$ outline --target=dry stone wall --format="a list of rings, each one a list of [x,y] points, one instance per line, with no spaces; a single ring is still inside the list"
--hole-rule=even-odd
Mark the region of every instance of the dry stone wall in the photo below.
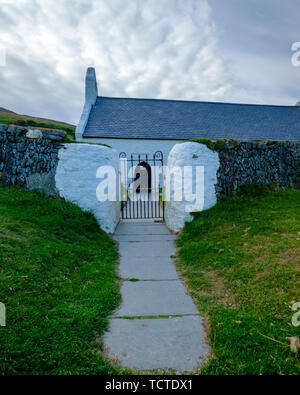
[[[33,185],[39,190],[51,195],[55,195],[54,177],[58,159],[59,141],[63,140],[64,132],[58,131],[53,131],[53,134],[44,134],[37,130],[31,130],[23,127],[15,126],[10,127],[4,125],[0,125],[0,182],[1,186],[6,186],[14,184],[24,186],[32,189]]]
[[[0,125],[0,185],[4,187],[11,185],[20,185],[28,189],[37,190],[50,196],[57,195],[76,204],[84,210],[93,212],[102,229],[109,233],[113,233],[119,221],[120,215],[120,202],[116,201],[111,202],[107,201],[103,202],[98,201],[96,194],[97,186],[101,180],[96,177],[97,169],[101,166],[113,166],[118,174],[118,155],[116,151],[102,145],[62,143],[64,132],[58,131],[48,131],[43,133],[38,130],[32,130],[22,127]]]
[[[211,148],[219,154],[220,166],[217,173],[216,194],[218,200],[227,196],[234,192],[241,187],[252,184],[261,184],[281,189],[300,189],[300,143],[294,142],[277,142],[273,141],[263,142],[235,141],[225,140],[218,143],[213,142],[209,144]]]
[[[280,189],[300,189],[300,143],[294,142],[281,142],[269,141],[265,142],[220,140],[210,140],[202,139],[198,141],[176,144],[170,153],[168,163],[169,167],[204,166],[204,177],[203,208],[199,210],[190,209],[190,202],[185,200],[178,202],[172,200],[166,203],[166,223],[172,231],[178,232],[183,228],[184,223],[193,220],[191,212],[205,210],[215,205],[217,201],[235,192],[240,188],[252,184],[261,184]],[[194,190],[202,188],[198,185],[202,181],[196,178],[192,180]],[[171,193],[176,188],[171,183]]]
[[[6,186],[14,184],[30,189],[34,189],[52,196],[57,194],[77,204],[82,208],[93,212],[102,228],[109,233],[113,232],[119,220],[120,210],[120,202],[99,202],[96,198],[97,179],[96,174],[97,167],[104,166],[112,166],[118,171],[118,155],[116,151],[110,148],[99,145],[83,144],[66,144],[62,142],[65,132],[54,130],[43,132],[18,126],[12,126],[0,125],[0,186]],[[240,187],[255,183],[267,185],[282,189],[295,188],[300,189],[300,143],[294,142],[263,142],[201,139],[197,141],[175,144],[169,156],[169,166],[204,166],[204,193],[203,210],[211,207],[220,199],[233,193]],[[182,201],[178,202],[172,201],[166,203],[166,222],[172,230],[178,231],[183,227],[185,222],[192,220],[193,203]],[[193,183],[192,179],[187,181]]]

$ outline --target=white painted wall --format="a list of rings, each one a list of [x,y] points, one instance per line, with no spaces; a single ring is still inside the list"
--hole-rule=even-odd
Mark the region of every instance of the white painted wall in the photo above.
[[[108,145],[118,152],[119,155],[122,151],[127,154],[127,158],[130,159],[130,154],[147,154],[152,156],[156,151],[162,151],[164,159],[164,165],[167,165],[168,156],[173,146],[181,141],[175,140],[163,140],[125,139],[112,139],[106,138],[86,139],[80,138],[77,136],[77,140],[86,142],[91,143],[99,143]]]
[[[85,211],[91,211],[95,216],[101,228],[108,233],[113,233],[120,219],[120,202],[99,202],[96,196],[96,190],[101,180],[96,178],[97,169],[101,166],[113,166],[118,172],[118,153],[114,150],[110,148],[96,145],[84,144],[66,144],[59,150],[59,160],[55,177],[56,185],[59,194],[67,200],[76,204]]]
[[[171,192],[171,201],[166,202],[165,218],[166,224],[172,231],[177,232],[181,230],[184,226],[185,222],[190,222],[193,218],[190,214],[190,212],[207,210],[215,205],[217,201],[215,189],[215,186],[217,182],[217,172],[220,165],[218,153],[211,150],[205,145],[192,142],[186,142],[174,146],[169,155],[168,161],[168,165],[170,168],[178,166],[183,170],[184,166],[204,166],[204,206],[199,210],[189,207],[195,203],[195,201],[189,202],[184,199],[181,201],[175,201],[172,197],[174,194],[174,190],[176,187],[172,181],[170,190]],[[193,185],[193,191],[195,192],[197,187],[201,188],[201,177],[196,178],[194,173],[194,178],[189,178],[185,177],[182,187],[182,195],[184,198],[184,183],[191,184]]]

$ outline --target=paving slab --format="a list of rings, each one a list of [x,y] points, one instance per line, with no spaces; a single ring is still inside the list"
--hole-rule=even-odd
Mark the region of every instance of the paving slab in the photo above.
[[[155,242],[119,242],[119,252],[121,257],[131,258],[132,257],[146,257],[144,256],[151,257],[169,257],[175,254],[176,250],[174,245],[172,241],[165,241],[161,242],[157,241]]]
[[[192,371],[201,366],[209,354],[209,348],[205,340],[205,332],[203,326],[202,318],[198,316],[191,317],[179,317],[167,319],[112,319],[110,322],[110,331],[104,335],[104,343],[107,347],[107,353],[110,358],[117,358],[122,367],[143,370],[165,370],[172,369],[181,373]]]
[[[121,223],[127,223],[144,224],[164,224],[164,222],[162,218],[153,218],[135,219],[129,219],[123,218],[119,221],[121,221]]]
[[[126,241],[128,242],[133,241],[133,242],[138,241],[150,242],[155,241],[175,241],[177,238],[177,236],[169,234],[152,234],[148,235],[142,234],[133,234],[131,235],[115,235],[114,234],[113,239],[119,242]]]
[[[148,224],[142,223],[137,223],[121,222],[118,227],[115,233],[115,235],[132,235],[134,234],[139,235],[143,234],[144,235],[154,234],[155,235],[161,234],[166,235],[170,235],[171,233],[168,229],[164,224],[158,224],[152,223]]]
[[[114,313],[114,316],[122,317],[160,316],[198,314],[198,311],[189,295],[188,296],[183,285],[180,281],[141,281],[135,282],[125,281],[121,287],[122,301],[121,307]]]
[[[161,226],[159,225],[166,226],[164,222],[162,220],[158,219],[141,219],[139,220],[136,219],[132,220],[123,220],[118,224],[121,225],[125,223],[128,223],[132,225],[132,226],[149,225],[156,225]]]
[[[209,353],[209,347],[205,341],[205,333],[203,323],[196,307],[179,278],[171,258],[176,252],[174,241],[175,237],[164,224],[147,221],[138,222],[121,222],[114,236],[119,246],[120,259],[119,272],[124,281],[121,288],[122,304],[110,319],[110,330],[104,335],[104,342],[107,347],[108,356],[113,359],[117,358],[123,367],[141,370],[167,370],[172,369],[179,372],[194,371],[205,359]],[[133,282],[128,279],[137,279],[142,281]]]
[[[127,279],[152,280],[178,280],[179,278],[174,265],[170,257],[160,257],[160,259],[154,259],[150,257],[144,256],[146,257],[132,258],[133,257],[128,258],[120,257],[119,273],[122,279]]]

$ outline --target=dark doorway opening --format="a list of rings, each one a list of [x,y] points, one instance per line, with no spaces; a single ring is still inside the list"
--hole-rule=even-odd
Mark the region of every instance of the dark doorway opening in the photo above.
[[[140,181],[141,184],[137,187],[137,193],[142,193],[140,192],[147,193],[145,192],[151,193],[152,178],[151,167],[147,162],[144,161],[139,163],[135,170],[135,181],[141,180]]]

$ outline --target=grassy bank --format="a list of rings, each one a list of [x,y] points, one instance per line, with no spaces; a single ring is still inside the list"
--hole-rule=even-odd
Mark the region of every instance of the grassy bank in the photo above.
[[[179,250],[177,267],[185,281],[199,309],[208,319],[210,341],[213,351],[212,358],[200,373],[207,374],[300,374],[299,356],[291,352],[287,337],[300,335],[300,329],[293,326],[291,322],[292,316],[291,306],[293,302],[300,302],[300,239],[300,204],[300,191],[273,192],[262,190],[258,192],[254,189],[244,191],[241,196],[229,198],[208,211],[196,214],[193,222],[187,224],[178,242]]]
[[[7,125],[12,125],[23,126],[29,128],[37,128],[41,130],[50,130],[48,129],[62,130],[66,132],[67,133],[65,138],[67,142],[71,142],[75,140],[75,127],[70,126],[63,124],[58,123],[46,122],[22,119],[9,118],[1,117],[0,115],[0,124]]]
[[[0,124],[4,124],[11,125],[11,124],[16,125],[28,127],[39,127],[49,129],[58,129],[63,130],[67,132],[75,132],[75,127],[69,126],[65,124],[63,124],[52,122],[40,121],[21,119],[10,118],[0,117]]]
[[[99,352],[101,344],[101,336],[107,325],[107,316],[119,303],[120,297],[115,268],[118,256],[114,242],[100,229],[93,216],[83,212],[74,205],[44,197],[36,193],[14,188],[0,188],[0,302],[5,303],[7,312],[7,327],[0,327],[0,374],[99,374],[118,373],[116,369],[107,364]]]

